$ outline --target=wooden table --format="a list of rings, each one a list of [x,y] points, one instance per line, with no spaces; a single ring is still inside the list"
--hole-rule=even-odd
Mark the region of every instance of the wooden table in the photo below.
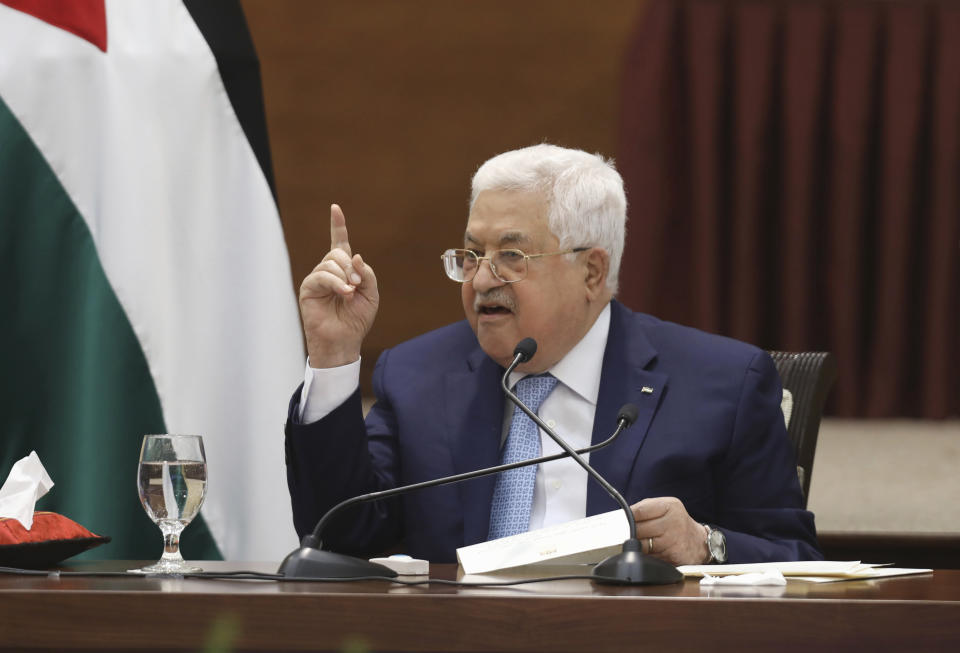
[[[946,570],[920,576],[821,584],[792,581],[784,588],[701,588],[694,579],[672,586],[648,587],[603,586],[584,579],[546,582],[509,588],[461,588],[439,585],[407,587],[379,581],[314,583],[127,577],[48,577],[0,576],[0,648],[19,650],[97,651],[118,650],[201,650],[212,633],[233,635],[233,650],[544,651],[665,650],[781,650],[828,651],[854,648],[878,650],[960,650],[960,570]],[[210,571],[245,569],[274,572],[275,564],[199,563]],[[81,569],[128,569],[134,562],[78,564]],[[455,565],[432,565],[434,578],[457,578]]]

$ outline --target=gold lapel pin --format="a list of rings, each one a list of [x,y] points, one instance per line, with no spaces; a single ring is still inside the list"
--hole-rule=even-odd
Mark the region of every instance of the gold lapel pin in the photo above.
[[[643,386],[641,389],[641,393],[647,394],[651,394],[654,392],[653,388],[652,388],[648,386]]]

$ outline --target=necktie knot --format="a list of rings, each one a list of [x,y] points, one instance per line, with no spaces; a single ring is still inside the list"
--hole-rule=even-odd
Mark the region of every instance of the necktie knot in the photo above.
[[[555,387],[558,381],[555,377],[548,373],[539,375],[527,376],[518,381],[515,387],[515,391],[519,399],[530,408],[533,412],[537,412],[542,404]]]

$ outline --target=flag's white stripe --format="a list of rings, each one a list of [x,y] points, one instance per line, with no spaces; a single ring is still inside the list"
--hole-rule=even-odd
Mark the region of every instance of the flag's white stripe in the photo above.
[[[209,489],[203,513],[225,556],[237,560],[278,559],[296,545],[285,482],[282,430],[288,393],[302,373],[303,355],[288,258],[276,207],[268,186],[228,100],[212,52],[181,2],[174,0],[148,2],[107,2],[108,50],[105,54],[83,39],[0,4],[0,95],[40,148],[89,225],[103,267],[143,347],[170,432],[203,433],[209,462]]]

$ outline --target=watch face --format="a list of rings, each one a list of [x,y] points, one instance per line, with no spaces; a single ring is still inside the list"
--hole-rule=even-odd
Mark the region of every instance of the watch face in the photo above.
[[[725,540],[724,534],[720,531],[715,529],[711,529],[708,539],[708,545],[711,555],[716,561],[721,563],[726,561]]]

